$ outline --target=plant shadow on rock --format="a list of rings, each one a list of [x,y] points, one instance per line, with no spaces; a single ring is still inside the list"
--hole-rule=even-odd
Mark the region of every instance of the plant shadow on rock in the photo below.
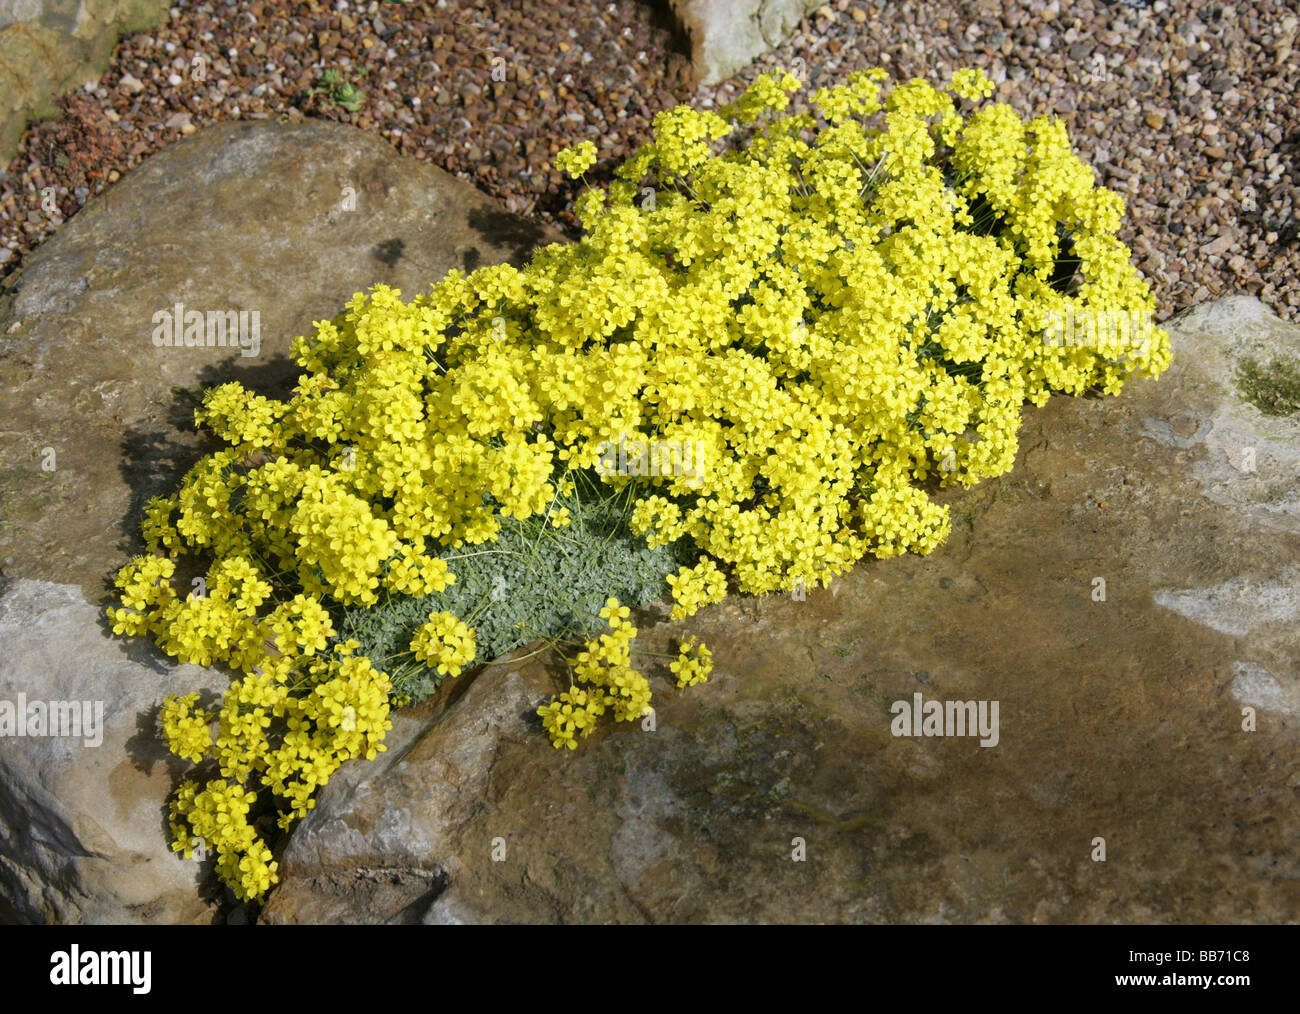
[[[171,494],[178,488],[182,479],[201,458],[223,446],[216,438],[199,430],[194,421],[194,411],[201,406],[203,392],[219,384],[236,381],[255,393],[278,398],[288,394],[298,371],[297,365],[284,354],[253,365],[243,366],[236,361],[206,366],[191,387],[172,389],[173,401],[158,420],[126,429],[123,436],[119,471],[130,492],[130,505],[119,525],[120,539],[117,548],[128,555],[139,555],[144,549],[140,528],[144,506],[152,497]],[[104,588],[108,598],[115,598],[114,573],[104,575]]]
[[[399,238],[393,238],[376,244],[369,253],[373,258],[390,267],[394,267],[403,256],[405,249],[405,241]]]
[[[673,10],[669,0],[638,0],[640,6],[645,7],[651,15],[651,27],[657,31],[666,32],[669,36],[667,54],[671,80],[676,78],[681,83],[691,83],[689,62],[691,50],[689,34],[682,21]]]
[[[481,235],[487,245],[499,247],[508,247],[511,251],[508,262],[517,268],[522,267],[529,259],[536,248],[547,241],[546,231],[541,224],[533,220],[501,210],[484,207],[472,209],[468,216],[468,225]]]

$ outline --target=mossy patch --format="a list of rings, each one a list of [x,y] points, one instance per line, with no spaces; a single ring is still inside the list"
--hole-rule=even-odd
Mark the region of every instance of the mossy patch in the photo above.
[[[1266,368],[1252,357],[1248,357],[1239,364],[1236,377],[1239,395],[1266,415],[1275,416],[1286,416],[1300,411],[1300,361],[1293,357],[1274,357]]]

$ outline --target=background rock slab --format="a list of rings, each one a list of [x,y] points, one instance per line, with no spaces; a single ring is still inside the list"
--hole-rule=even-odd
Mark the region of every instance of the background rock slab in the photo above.
[[[757,56],[780,45],[794,30],[802,19],[822,5],[826,0],[671,0],[670,6],[690,39],[693,69],[700,83],[706,85],[717,84],[745,66]]]
[[[341,771],[289,842],[282,882],[262,915],[267,922],[723,922],[1292,922],[1300,917],[1300,684],[1295,571],[1300,552],[1295,506],[1300,420],[1265,418],[1233,394],[1231,363],[1251,346],[1300,353],[1300,333],[1249,298],[1202,307],[1174,323],[1175,365],[1158,382],[1136,381],[1119,399],[1055,398],[1042,410],[1027,408],[1016,469],[971,491],[950,491],[955,533],[934,555],[867,563],[806,599],[731,600],[675,625],[654,606],[639,615],[645,649],[672,651],[682,633],[699,632],[713,648],[718,669],[710,683],[679,695],[656,677],[656,729],[604,728],[571,754],[553,751],[531,712],[564,681],[541,657],[485,669],[444,713],[405,714],[383,759]],[[999,701],[1000,743],[987,749],[972,738],[893,738],[890,704],[919,692],[927,699]],[[1256,473],[1237,470],[1243,440],[1256,448]],[[1243,732],[1243,706],[1256,708],[1257,732]],[[1106,861],[1093,862],[1096,838],[1105,838]],[[806,844],[806,862],[792,860],[798,838]]]
[[[101,74],[120,35],[154,26],[168,17],[169,0],[6,0],[0,7],[0,163],[9,163],[27,121],[57,114],[52,97]]]

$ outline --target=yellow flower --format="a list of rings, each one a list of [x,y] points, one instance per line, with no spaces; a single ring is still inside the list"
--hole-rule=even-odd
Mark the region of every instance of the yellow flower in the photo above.
[[[445,612],[434,612],[429,614],[428,621],[420,627],[411,643],[410,648],[416,659],[436,669],[440,674],[454,676],[459,675],[463,668],[475,659],[477,651],[473,630],[452,614]]]
[[[705,557],[693,567],[681,567],[678,572],[667,579],[675,603],[671,613],[672,620],[682,619],[692,615],[705,605],[722,601],[726,595],[726,580],[713,559]]]
[[[557,170],[571,177],[576,178],[582,175],[595,163],[597,156],[597,148],[593,141],[587,140],[565,149],[558,154],[554,161],[554,165]]]
[[[707,681],[708,677],[712,670],[712,653],[705,644],[692,637],[680,643],[678,659],[670,664],[670,669],[676,677],[678,688],[684,688]]]
[[[953,94],[972,101],[987,97],[993,93],[994,85],[980,68],[961,68],[954,73],[951,82],[948,87]]]

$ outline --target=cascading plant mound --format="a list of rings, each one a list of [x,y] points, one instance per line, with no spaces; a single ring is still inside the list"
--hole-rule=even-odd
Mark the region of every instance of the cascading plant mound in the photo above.
[[[282,401],[227,383],[210,390],[195,418],[226,445],[198,462],[175,493],[149,502],[142,528],[147,551],[119,572],[122,606],[109,611],[116,632],[151,636],[173,657],[238,673],[219,705],[204,708],[194,695],[166,700],[162,723],[172,751],[198,765],[170,807],[176,850],[214,852],[219,876],[243,899],[259,898],[278,878],[268,837],[310,811],[319,788],[344,761],[381,752],[391,707],[430,693],[439,680],[537,637],[558,648],[590,638],[568,661],[573,685],[538,710],[555,745],[573,747],[605,716],[631,722],[650,708],[651,684],[635,666],[629,607],[671,589],[675,619],[726,596],[823,585],[864,557],[931,552],[949,533],[948,511],[926,492],[1003,473],[1013,466],[1023,403],[1043,404],[1051,393],[1118,392],[1131,375],[1157,376],[1171,360],[1166,333],[1082,344],[1046,340],[1055,321],[1105,314],[1149,318],[1155,303],[1116,235],[1124,205],[1072,151],[1063,123],[985,101],[992,87],[979,71],[962,70],[941,90],[918,79],[889,89],[876,69],[812,94],[807,112],[785,113],[800,82],[784,73],[763,76],[733,105],[713,113],[682,106],[656,116],[653,140],[576,202],[585,237],[540,249],[522,270],[505,264],[448,276],[409,303],[384,285],[354,296],[343,313],[293,344],[302,377]],[[705,680],[713,663],[707,646],[689,637],[667,670],[682,687]],[[578,178],[595,162],[594,143],[563,151],[556,164]],[[665,452],[690,448],[693,467],[654,468]],[[202,573],[206,594],[181,597],[173,582]],[[608,468],[610,446],[633,450]]]

